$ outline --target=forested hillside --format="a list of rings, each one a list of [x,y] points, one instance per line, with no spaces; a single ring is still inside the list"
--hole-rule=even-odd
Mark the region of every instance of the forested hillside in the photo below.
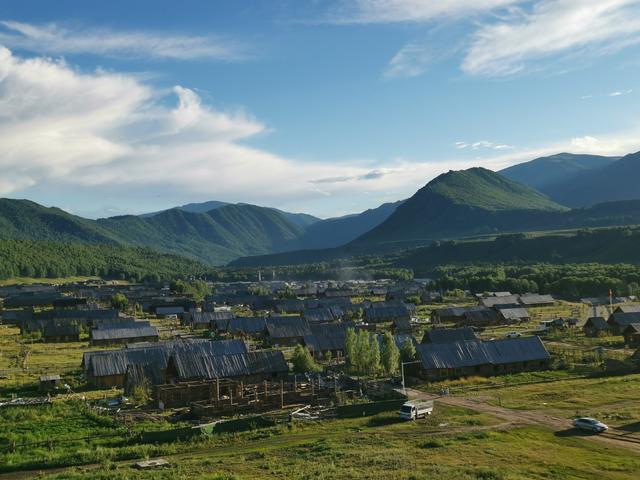
[[[178,277],[197,276],[205,274],[209,269],[200,263],[174,255],[161,254],[146,248],[131,248],[109,245],[95,245],[78,243],[24,240],[0,240],[0,279],[19,277],[54,278],[74,276],[97,276],[105,278],[160,281]]]

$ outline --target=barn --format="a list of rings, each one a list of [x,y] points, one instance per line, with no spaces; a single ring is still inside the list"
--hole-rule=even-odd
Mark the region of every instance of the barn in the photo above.
[[[159,334],[157,328],[144,321],[136,322],[109,324],[102,325],[91,330],[90,335],[90,344],[94,346],[107,346],[116,345],[139,342],[157,342],[159,339]]]
[[[418,357],[421,363],[421,376],[429,380],[433,380],[474,375],[489,376],[499,374],[543,369],[548,367],[550,356],[543,344],[537,336],[510,339],[494,340],[485,342],[477,340],[448,343],[439,343],[421,344],[416,347]]]

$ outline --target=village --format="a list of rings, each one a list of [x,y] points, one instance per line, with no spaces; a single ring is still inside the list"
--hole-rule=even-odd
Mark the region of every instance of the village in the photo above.
[[[452,408],[466,408],[469,416],[479,412],[512,421],[545,425],[580,435],[569,423],[571,417],[603,412],[602,406],[615,403],[618,408],[606,413],[611,429],[596,440],[640,451],[639,412],[631,406],[640,371],[640,307],[633,297],[586,298],[571,302],[549,295],[502,292],[437,292],[428,280],[407,281],[284,282],[266,281],[209,284],[202,298],[181,291],[180,284],[135,284],[95,281],[57,285],[36,284],[0,287],[3,308],[0,329],[0,414],[15,421],[22,413],[71,405],[108,419],[112,428],[101,433],[127,431],[126,445],[169,445],[228,433],[283,425],[337,422],[341,419],[386,415],[395,419],[401,406],[409,401],[435,402],[434,412],[439,417]],[[530,388],[533,399],[546,398],[544,393],[558,387],[574,393],[581,383],[624,382],[625,390],[592,406],[586,397],[582,404],[560,405],[534,400],[533,410],[555,407],[538,419],[520,417],[522,405],[508,408],[509,400],[516,405]],[[38,450],[53,455],[72,435],[60,443],[49,433],[31,439],[9,429],[0,441],[6,472],[38,469]],[[141,455],[142,467],[160,467],[171,462],[168,454],[147,464],[149,454]],[[74,460],[62,465],[94,463]],[[91,448],[91,438],[81,442]]]

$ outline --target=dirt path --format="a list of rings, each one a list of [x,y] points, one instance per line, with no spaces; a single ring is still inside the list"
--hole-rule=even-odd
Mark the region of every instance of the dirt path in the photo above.
[[[578,437],[597,442],[630,450],[640,454],[640,438],[631,435],[632,433],[611,428],[605,433],[596,435],[574,429],[570,420],[553,416],[543,411],[533,411],[509,409],[498,406],[488,404],[480,398],[475,397],[437,396],[411,389],[406,390],[410,398],[431,399],[447,405],[462,407],[490,414],[514,424],[543,425],[554,430],[557,436]]]

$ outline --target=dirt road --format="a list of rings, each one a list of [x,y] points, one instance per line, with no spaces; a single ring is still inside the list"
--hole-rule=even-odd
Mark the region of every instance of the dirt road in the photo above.
[[[633,451],[640,454],[640,439],[632,433],[611,428],[605,433],[596,435],[574,429],[570,420],[551,415],[542,411],[533,411],[509,409],[487,403],[481,398],[476,397],[446,396],[437,396],[412,389],[407,389],[408,398],[431,399],[447,405],[462,407],[490,414],[514,424],[537,425],[545,426],[554,430],[557,436],[578,437]]]

